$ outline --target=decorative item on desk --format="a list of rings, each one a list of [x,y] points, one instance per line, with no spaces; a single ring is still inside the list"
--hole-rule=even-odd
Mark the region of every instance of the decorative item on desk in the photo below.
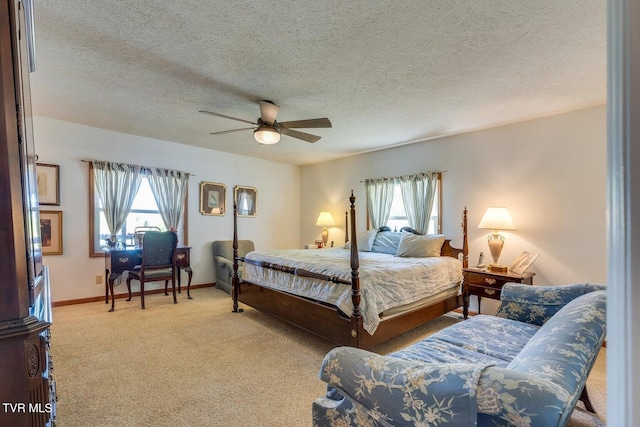
[[[323,248],[323,241],[321,240],[315,240],[315,244],[316,248]]]
[[[326,247],[328,242],[328,231],[327,227],[334,226],[335,224],[334,220],[330,212],[326,212],[322,211],[319,216],[316,223],[316,226],[323,226],[322,239],[323,247]]]
[[[540,254],[533,254],[526,251],[523,251],[521,255],[513,262],[509,268],[509,272],[515,273],[521,275],[530,267],[539,255]]]
[[[489,270],[495,272],[507,272],[507,267],[500,264],[498,262],[504,243],[505,237],[499,233],[499,230],[516,230],[508,210],[504,207],[494,207],[496,206],[488,208],[478,226],[479,229],[494,229],[493,233],[487,236],[491,255],[493,259],[493,263],[489,265]]]

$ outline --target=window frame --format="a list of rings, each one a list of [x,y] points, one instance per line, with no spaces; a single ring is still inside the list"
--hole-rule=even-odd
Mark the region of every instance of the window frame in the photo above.
[[[101,250],[96,250],[97,245],[95,233],[96,233],[96,222],[100,220],[98,215],[96,215],[96,199],[97,195],[95,190],[95,186],[93,170],[93,165],[89,161],[89,245],[89,258],[104,257],[105,252]],[[181,237],[181,246],[188,246],[188,190],[185,198],[183,216]]]

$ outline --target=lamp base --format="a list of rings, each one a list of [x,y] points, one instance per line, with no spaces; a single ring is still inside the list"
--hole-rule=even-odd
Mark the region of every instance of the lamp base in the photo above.
[[[322,234],[323,247],[326,248],[328,243],[328,231],[327,227],[324,227]]]
[[[499,273],[507,273],[509,267],[498,264],[490,264],[488,267],[489,271]]]

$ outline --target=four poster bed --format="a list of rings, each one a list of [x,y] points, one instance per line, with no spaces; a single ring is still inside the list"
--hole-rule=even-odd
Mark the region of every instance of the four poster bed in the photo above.
[[[371,252],[358,252],[358,246],[363,233],[356,233],[355,197],[352,192],[350,199],[350,220],[346,235],[353,236],[346,249],[263,251],[252,252],[243,257],[238,257],[237,213],[234,206],[233,268],[232,285],[233,312],[241,312],[238,306],[240,302],[313,333],[335,344],[367,348],[400,334],[462,306],[464,318],[468,313],[468,295],[462,288],[462,267],[468,266],[467,211],[463,211],[463,249],[454,248],[442,237],[439,255],[426,258],[411,258]],[[243,262],[242,280],[238,275],[239,262]],[[426,239],[432,236],[419,236]]]

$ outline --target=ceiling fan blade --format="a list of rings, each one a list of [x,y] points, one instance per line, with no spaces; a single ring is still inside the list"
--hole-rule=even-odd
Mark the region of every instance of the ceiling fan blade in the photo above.
[[[243,128],[230,130],[215,132],[209,133],[212,135],[218,135],[230,133],[240,131],[247,130],[251,130],[256,128],[254,127],[250,127],[252,128]]]
[[[318,119],[313,119],[293,121],[282,122],[278,123],[284,128],[331,128],[332,125],[328,118],[316,118]]]
[[[307,142],[314,143],[318,141],[318,140],[322,138],[319,136],[306,133],[286,128],[282,128],[281,133],[295,138],[303,140]]]
[[[261,119],[265,124],[273,125],[276,119],[276,117],[279,111],[280,107],[270,101],[265,100],[261,100],[259,103],[261,115]]]
[[[238,121],[255,125],[257,125],[257,123],[246,120],[233,117],[213,112],[203,110],[199,110],[200,113],[211,115],[215,116],[234,120]]]

